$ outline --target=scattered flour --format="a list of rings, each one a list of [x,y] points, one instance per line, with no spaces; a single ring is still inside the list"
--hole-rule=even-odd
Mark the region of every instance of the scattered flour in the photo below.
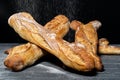
[[[47,70],[47,72],[52,73],[64,74],[66,73],[55,68],[45,65],[41,64],[36,65],[39,66]]]
[[[57,74],[61,74],[68,77],[73,80],[74,79],[76,79],[78,77],[79,79],[80,75],[79,76],[75,76],[74,74],[68,73],[64,71],[62,71],[53,67],[48,66],[43,64],[37,64],[39,65],[35,65],[42,68],[46,70],[46,72],[51,73]]]

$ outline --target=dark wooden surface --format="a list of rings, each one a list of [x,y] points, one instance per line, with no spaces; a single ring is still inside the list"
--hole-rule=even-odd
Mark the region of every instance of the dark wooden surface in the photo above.
[[[38,62],[32,66],[29,67],[19,72],[13,72],[9,70],[4,66],[3,62],[5,58],[8,55],[4,54],[4,52],[5,50],[16,45],[20,45],[16,43],[9,43],[11,44],[5,43],[1,43],[0,46],[0,80],[120,80],[120,55],[101,55],[101,58],[104,66],[104,70],[102,72],[98,72],[94,73],[96,72],[87,73],[77,72],[73,70],[72,71],[70,70],[65,69],[65,67],[60,66],[61,62],[52,56],[51,60],[50,58],[50,56],[48,60],[44,60],[43,58],[40,62]],[[47,59],[46,57],[45,59]]]

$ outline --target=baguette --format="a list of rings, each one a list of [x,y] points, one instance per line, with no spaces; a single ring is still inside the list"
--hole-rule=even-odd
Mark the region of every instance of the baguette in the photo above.
[[[43,56],[43,53],[39,47],[34,44],[27,42],[29,43],[18,45],[20,46],[16,46],[5,51],[5,53],[9,54],[8,55],[5,59],[4,61],[4,65],[9,69],[13,71],[19,71],[26,67],[26,66],[30,66],[30,65],[34,64],[35,61],[39,59],[39,58]]]
[[[111,54],[115,55],[116,54],[120,54],[120,47],[118,46],[110,45],[109,42],[106,38],[102,38],[100,39],[99,40],[99,48],[98,46],[99,50],[99,54]]]
[[[89,23],[85,24],[82,23],[82,22],[74,20],[74,21],[71,22],[71,28],[75,30],[76,30],[75,38],[75,42],[77,43],[81,43],[86,48],[86,52],[93,57],[94,62],[95,66],[98,70],[101,70],[103,65],[102,66],[101,58],[100,60],[99,56],[97,56],[97,48],[98,40],[97,31],[96,30],[98,29],[95,29],[101,26],[101,23],[100,22],[95,20],[96,21],[90,21]],[[97,25],[94,25],[95,24]]]
[[[31,65],[33,64],[44,55],[46,54],[42,52],[41,48],[36,45],[32,43],[28,42],[28,43],[16,46],[5,51],[5,53],[9,54],[8,55],[6,59],[5,57],[4,64],[5,66],[13,71],[19,71],[26,67]],[[55,17],[44,26],[44,28],[49,30],[55,33],[56,35],[57,36],[61,38],[63,38],[68,31],[69,31],[69,27],[68,25],[64,25],[68,19],[66,19],[68,18],[62,15],[59,15]],[[28,17],[31,19],[32,19],[32,17]]]
[[[95,56],[94,58],[93,55],[90,55],[95,53],[87,52],[89,51],[85,49],[87,49],[86,46],[84,48],[84,44],[82,44],[78,41],[79,42],[75,41],[75,43],[70,43],[57,36],[54,32],[50,31],[47,29],[43,28],[43,26],[39,24],[33,19],[31,15],[27,13],[21,12],[22,13],[17,13],[11,16],[8,21],[9,25],[24,39],[33,43],[49,52],[54,55],[59,59],[67,66],[79,71],[90,71],[94,69],[101,70],[102,68],[102,64],[100,60],[99,60],[97,55],[95,55],[98,60],[96,65],[96,59],[94,60]],[[69,21],[67,20],[64,25],[68,26],[69,25]],[[86,33],[83,33],[78,29],[78,33],[80,31],[82,35]],[[89,49],[92,49],[94,47],[95,51],[96,49],[94,45],[93,47]],[[93,27],[92,23],[91,26],[92,27]],[[90,31],[85,31],[88,32]],[[88,37],[90,36],[85,36]],[[83,36],[82,38],[84,39]],[[93,31],[93,28],[92,29]],[[96,42],[95,43],[96,45]]]

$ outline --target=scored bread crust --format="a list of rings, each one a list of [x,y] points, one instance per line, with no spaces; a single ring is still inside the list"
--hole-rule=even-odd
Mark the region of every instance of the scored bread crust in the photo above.
[[[66,66],[70,67],[79,71],[90,71],[95,68],[99,70],[101,70],[102,66],[101,62],[98,60],[100,62],[97,62],[99,66],[99,67],[95,65],[95,61],[92,55],[87,51],[85,47],[82,47],[85,45],[78,43],[80,42],[70,43],[68,42],[59,37],[57,37],[55,33],[44,28],[43,27],[43,26],[39,24],[34,20],[30,14],[26,13],[22,12],[24,13],[17,13],[13,15],[10,17],[8,22],[13,29],[14,27],[14,29],[22,38],[31,42],[35,44],[49,52],[54,55],[62,61]],[[68,26],[69,24],[69,20],[67,19],[64,25],[64,26]],[[80,46],[81,45],[83,46]]]
[[[7,54],[9,55],[5,58],[4,63],[4,65],[8,68],[14,71],[18,71],[23,69],[24,68],[33,64],[44,55],[46,54],[42,52],[41,48],[36,45],[32,43],[28,42],[28,43],[16,46],[5,51],[6,55]],[[67,18],[65,16],[59,15],[57,16],[47,23],[44,27],[44,28],[49,30],[55,33],[56,35],[57,36],[61,38],[63,38],[67,33],[69,29],[69,26],[63,24],[66,22]],[[28,17],[31,19],[32,19],[32,17]],[[35,52],[38,51],[37,53]],[[63,19],[60,19],[61,18]]]
[[[70,23],[68,19],[68,18],[63,15],[59,15],[55,17],[44,26],[44,27],[36,22],[30,14],[25,12],[19,12],[21,13],[17,13],[11,16],[8,21],[9,25],[23,38],[26,40],[30,41],[28,43],[16,46],[5,51],[8,55],[6,59],[4,61],[5,66],[15,71],[18,71],[22,69],[27,66],[34,64],[35,62],[36,61],[46,53],[41,52],[41,47],[57,57],[58,58],[67,66],[79,71],[90,71],[95,68],[95,69],[100,70],[102,69],[102,64],[101,60],[97,55],[97,48],[99,53],[100,54],[120,54],[120,47],[114,46],[109,44],[108,40],[104,38],[100,39],[99,40],[99,45],[98,42],[97,30],[101,25],[101,23],[99,21],[95,20],[90,22],[86,24],[83,24],[82,22],[75,20]],[[69,27],[76,31],[75,36],[75,41],[76,42],[70,43],[62,39],[67,33],[69,31]],[[97,47],[98,45],[98,49]]]
[[[96,21],[92,21],[86,24],[83,24],[82,22],[75,20],[71,22],[71,28],[75,30],[76,30],[75,41],[76,43],[80,43],[83,44],[86,49],[86,50],[89,54],[90,55],[92,56],[94,60],[95,66],[97,69],[101,69],[102,68],[102,64],[101,60],[97,55],[97,48],[98,38],[96,30],[98,30],[95,28],[101,26],[99,25],[100,23],[101,22],[94,20]],[[92,25],[96,23],[99,23],[98,25]]]
[[[8,54],[9,55],[5,58],[4,63],[4,65],[11,70],[16,71],[17,71],[21,70],[27,66],[29,66],[35,63],[35,61],[42,57],[43,55],[43,53],[41,49],[37,46],[36,45],[29,42],[28,43],[19,45],[9,49],[4,52]]]

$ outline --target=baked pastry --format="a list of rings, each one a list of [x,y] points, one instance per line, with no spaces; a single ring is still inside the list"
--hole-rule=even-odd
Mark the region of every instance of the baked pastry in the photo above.
[[[35,64],[35,61],[39,59],[39,58],[43,56],[43,53],[39,47],[34,44],[27,42],[29,43],[18,45],[20,46],[16,46],[5,51],[5,53],[9,54],[8,55],[5,59],[4,61],[4,65],[11,70],[16,71],[17,71],[21,70],[27,66],[29,66],[33,64],[34,62]]]
[[[75,30],[76,30],[75,39],[75,43],[78,43],[83,45],[85,49],[85,50],[87,53],[87,54],[91,55],[92,58],[94,62],[93,64],[95,64],[95,68],[98,68],[96,69],[101,70],[102,68],[102,63],[100,58],[99,57],[98,55],[97,57],[97,48],[98,40],[97,31],[96,30],[98,29],[95,29],[101,26],[101,23],[98,21],[97,20],[89,22],[90,23],[84,24],[82,22],[74,20],[74,21],[71,22],[71,28]]]
[[[83,38],[86,37],[89,39],[94,36],[93,35],[97,37],[95,29],[93,27],[94,25],[90,23],[82,26],[90,26],[87,30],[83,29],[81,32],[81,29],[78,28],[76,31],[76,36],[75,37],[76,39],[74,43],[70,43],[57,36],[56,33],[53,32],[46,29],[41,25],[36,22],[32,17],[30,14],[23,12],[19,12],[21,13],[17,13],[11,16],[8,21],[9,25],[24,39],[33,43],[45,50],[54,55],[59,59],[67,66],[79,71],[90,71],[94,69],[101,70],[102,68],[102,64],[100,59],[96,54],[96,40],[98,39],[94,38],[93,40],[88,40],[90,41],[89,43],[87,42],[86,44],[86,39],[84,43],[84,41],[81,41],[87,38]],[[68,26],[69,24],[69,20],[66,20],[65,24],[64,25]],[[85,35],[89,33],[90,36],[86,35],[88,36]],[[80,36],[82,36],[82,35],[84,36],[79,39]],[[89,50],[88,47],[92,47]],[[89,46],[87,47],[86,45],[88,44]],[[80,35],[77,33],[81,33]],[[95,34],[95,35],[93,34],[94,32]],[[92,43],[92,45],[89,44]],[[90,32],[89,30],[90,28]]]
[[[41,48],[36,45],[32,43],[28,42],[28,43],[16,46],[5,51],[5,53],[9,54],[8,55],[5,59],[4,61],[4,65],[8,68],[14,71],[19,71],[26,67],[31,65],[33,64],[44,55],[46,54],[44,53],[43,53]],[[61,37],[59,38],[63,38],[67,33],[69,30],[69,25],[64,25],[67,20],[68,20],[67,17],[66,17],[62,15],[59,15],[55,17],[44,26],[44,28],[49,30],[56,34],[56,36]]]
[[[120,47],[119,46],[111,45],[110,45],[108,40],[106,38],[102,38],[100,39],[99,40],[99,47],[98,51],[99,49],[99,54],[120,54]]]

